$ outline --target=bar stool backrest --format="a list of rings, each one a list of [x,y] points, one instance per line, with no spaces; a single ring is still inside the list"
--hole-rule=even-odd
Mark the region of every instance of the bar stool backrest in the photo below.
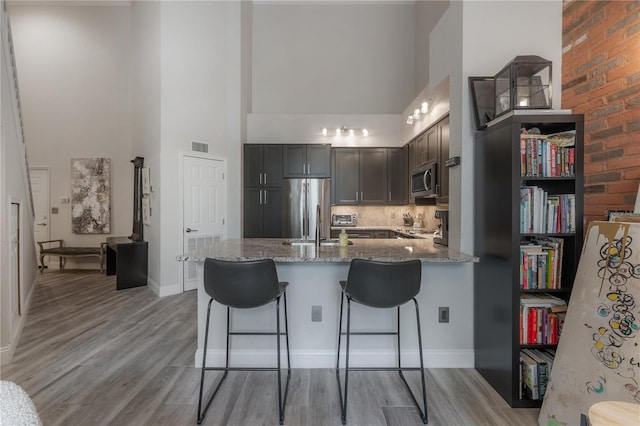
[[[360,259],[353,259],[350,266],[347,282],[344,292],[355,301],[366,306],[381,308],[389,308],[401,305],[409,301],[417,295],[420,289],[421,281],[421,264],[419,260],[415,260],[400,262],[382,262]]]
[[[204,268],[204,287],[207,294],[212,298],[223,305],[235,308],[252,308],[262,306],[276,299],[281,293],[274,261],[270,259],[251,261],[226,261],[206,258]]]

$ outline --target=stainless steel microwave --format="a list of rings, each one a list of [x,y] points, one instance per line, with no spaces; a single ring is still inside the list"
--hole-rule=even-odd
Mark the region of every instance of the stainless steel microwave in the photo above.
[[[438,194],[437,169],[437,162],[432,161],[413,171],[411,179],[411,196],[417,198],[436,197]]]

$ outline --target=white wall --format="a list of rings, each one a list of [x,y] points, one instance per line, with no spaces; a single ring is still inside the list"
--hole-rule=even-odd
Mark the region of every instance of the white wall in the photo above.
[[[160,2],[133,2],[131,6],[132,36],[132,144],[135,155],[145,157],[145,167],[149,168],[153,192],[149,195],[152,215],[150,226],[144,226],[144,239],[149,242],[148,265],[148,284],[159,294],[162,281],[160,266],[160,248],[162,243],[160,197],[159,189],[162,185],[161,154],[161,99],[160,86],[161,82],[160,53],[161,42],[160,19]]]
[[[10,12],[21,91],[26,143],[30,166],[47,166],[51,173],[51,193],[52,207],[59,207],[59,213],[50,216],[51,239],[62,238],[67,245],[90,246],[96,247],[109,236],[129,236],[132,229],[132,191],[133,167],[130,161],[134,156],[131,137],[131,92],[129,66],[131,58],[131,27],[129,7],[116,3],[78,6],[69,3],[59,4],[55,6],[11,4]],[[111,234],[73,234],[71,230],[71,204],[61,204],[59,198],[71,196],[71,158],[104,157],[111,159]],[[81,267],[98,268],[97,262],[91,258],[80,258],[69,262],[68,267]]]
[[[401,146],[399,114],[415,95],[415,6],[412,2],[382,3],[331,2],[326,4],[308,3],[260,2],[253,5],[252,105],[247,124],[247,143],[330,143],[340,146],[359,144],[366,146]],[[323,127],[334,128],[343,126],[365,128],[371,131],[371,138],[348,141],[322,137],[320,132]]]
[[[462,36],[463,54],[462,65],[456,79],[451,81],[452,91],[454,86],[461,89],[456,97],[459,103],[451,105],[456,111],[458,126],[452,126],[452,142],[454,138],[460,146],[464,164],[459,186],[462,190],[459,210],[460,214],[461,250],[468,253],[473,253],[473,169],[472,164],[475,128],[473,119],[469,91],[468,76],[494,75],[517,55],[538,55],[552,61],[553,67],[553,108],[560,108],[562,56],[562,0],[550,1],[519,1],[515,2],[493,1],[468,1],[463,3],[462,12]],[[519,19],[512,19],[516,16],[526,16],[528,21],[545,21],[545,31],[533,31]],[[486,48],[495,44],[496,48]]]
[[[375,3],[363,4],[332,2],[326,5],[315,3],[310,4],[256,3],[253,10],[253,113],[268,113],[395,114],[402,110],[415,95],[414,79],[415,7],[413,3],[403,2],[396,4]]]
[[[21,335],[21,331],[27,317],[28,309],[35,285],[37,270],[37,264],[33,236],[33,215],[27,178],[27,167],[25,157],[25,150],[20,123],[14,77],[8,41],[8,28],[4,11],[0,9],[1,50],[0,55],[0,225],[0,363],[4,364],[10,361]],[[19,274],[21,282],[21,293],[19,297],[22,304],[22,314],[17,309],[18,298],[17,289],[12,281],[11,236],[11,203],[20,204],[19,228],[20,232]]]
[[[415,85],[416,89],[424,88],[429,84],[430,50],[429,46],[430,38],[430,33],[448,7],[450,2],[449,0],[440,1],[438,0],[431,0],[429,1],[417,1],[415,5],[415,17],[416,23],[415,40]]]
[[[162,243],[160,249],[160,277],[162,277],[161,295],[182,291],[182,264],[176,261],[176,257],[183,252],[182,247],[180,167],[181,152],[191,152],[191,141],[199,141],[209,144],[209,154],[216,157],[234,159],[231,168],[236,172],[228,181],[229,193],[236,193],[233,198],[229,197],[229,215],[236,221],[237,233],[239,237],[240,195],[240,141],[241,105],[240,76],[241,4],[237,2],[176,2],[161,2],[161,62],[160,66],[161,84],[161,162],[162,178],[160,187],[154,189],[160,192],[160,208],[162,212],[159,222],[162,232]]]
[[[560,0],[547,1],[519,1],[515,2],[493,1],[452,1],[430,34],[429,84],[409,105],[403,112],[403,123],[408,114],[424,100],[433,97],[436,105],[447,95],[450,113],[450,156],[461,156],[461,166],[450,168],[450,192],[449,199],[450,231],[449,240],[452,247],[466,253],[473,253],[473,148],[475,132],[468,86],[468,76],[493,75],[517,55],[538,55],[553,61],[553,73],[554,89],[553,108],[559,108],[562,58],[562,4]],[[411,126],[403,126],[403,139],[408,140],[427,127],[440,116],[442,111],[432,112]],[[530,19],[544,20],[546,31],[534,31],[512,16],[526,16]],[[441,86],[448,83],[448,89]]]

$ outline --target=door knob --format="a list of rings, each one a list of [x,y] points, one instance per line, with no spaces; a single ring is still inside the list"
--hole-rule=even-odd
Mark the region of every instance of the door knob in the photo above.
[[[193,232],[197,232],[197,229],[186,228],[186,232],[188,233]]]

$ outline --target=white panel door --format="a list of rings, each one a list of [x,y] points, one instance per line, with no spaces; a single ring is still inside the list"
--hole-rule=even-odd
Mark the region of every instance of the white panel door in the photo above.
[[[33,198],[35,219],[34,224],[34,241],[45,241],[50,239],[50,219],[49,215],[50,209],[49,174],[48,169],[36,168],[30,168],[29,173]],[[36,243],[36,252],[39,257],[39,248]],[[48,255],[45,259],[45,265],[48,265]]]
[[[226,206],[225,161],[199,157],[184,156],[183,165],[183,253],[210,246],[215,242],[226,238],[225,214]],[[195,262],[183,262],[183,291],[197,289],[198,277],[197,269]]]

